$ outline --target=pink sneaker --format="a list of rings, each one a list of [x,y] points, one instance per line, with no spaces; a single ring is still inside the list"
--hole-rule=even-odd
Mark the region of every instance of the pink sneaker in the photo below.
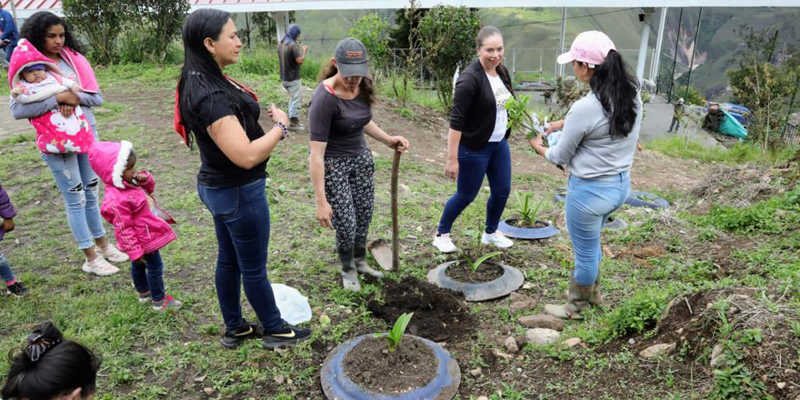
[[[159,301],[152,301],[151,303],[153,310],[157,311],[164,312],[171,309],[176,311],[182,307],[183,303],[174,299],[171,295],[165,293],[165,297]]]

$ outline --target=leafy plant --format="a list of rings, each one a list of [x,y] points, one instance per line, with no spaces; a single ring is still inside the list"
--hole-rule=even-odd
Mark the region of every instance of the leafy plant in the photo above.
[[[531,200],[533,196],[527,192],[520,196],[520,191],[515,191],[517,211],[520,215],[520,220],[532,226],[536,222],[538,214],[544,205],[544,198],[539,199],[539,201],[535,203],[535,206]]]
[[[397,319],[391,331],[385,334],[376,334],[375,337],[384,337],[387,339],[389,346],[389,351],[392,352],[396,351],[400,343],[406,329],[410,321],[413,316],[413,313],[404,313]]]
[[[530,96],[526,95],[521,95],[518,99],[514,97],[509,98],[509,99],[505,105],[508,115],[508,127],[514,132],[521,132],[529,139],[536,136],[537,132],[533,128],[535,123],[527,109]]]
[[[387,60],[389,52],[388,21],[377,13],[363,16],[354,23],[354,27],[350,29],[350,36],[354,37],[362,42],[366,48],[372,63],[373,69],[382,69],[386,67]]]
[[[67,20],[81,33],[88,39],[90,45],[88,54],[96,63],[108,65],[117,61],[118,56],[116,43],[120,33],[120,28],[130,17],[130,8],[125,0],[63,0],[63,10]]]
[[[503,253],[500,251],[495,251],[490,253],[489,253],[482,256],[475,260],[470,262],[470,267],[473,273],[476,272],[479,266],[489,259],[501,254]]]

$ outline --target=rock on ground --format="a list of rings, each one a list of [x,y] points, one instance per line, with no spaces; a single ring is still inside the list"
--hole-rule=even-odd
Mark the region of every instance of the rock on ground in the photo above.
[[[526,333],[528,343],[537,344],[549,344],[557,342],[560,337],[560,332],[551,329],[543,328],[535,328],[529,329]]]
[[[509,297],[511,301],[510,309],[512,312],[516,312],[530,310],[536,307],[536,303],[534,299],[528,296],[520,294],[515,293],[511,293]]]
[[[511,337],[506,338],[503,344],[505,349],[511,353],[515,353],[519,352],[519,348],[516,340],[513,336],[509,336]]]
[[[579,338],[575,337],[574,338],[570,338],[565,340],[562,342],[564,346],[568,348],[572,348],[581,344],[582,342],[583,341]]]
[[[676,347],[676,343],[662,344],[653,345],[641,351],[639,355],[644,358],[652,358],[672,353]]]
[[[535,315],[531,315],[521,317],[517,320],[523,325],[530,328],[545,328],[553,330],[560,331],[565,328],[566,324],[563,320],[554,316],[546,314],[539,314]]]

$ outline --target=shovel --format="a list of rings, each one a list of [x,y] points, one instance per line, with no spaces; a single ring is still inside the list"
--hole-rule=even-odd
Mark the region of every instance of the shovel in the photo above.
[[[391,202],[392,224],[392,244],[390,249],[388,243],[381,239],[374,240],[367,245],[373,257],[382,269],[389,271],[399,268],[399,245],[398,206],[397,200],[399,167],[401,152],[396,150],[394,154],[392,169],[391,186]]]

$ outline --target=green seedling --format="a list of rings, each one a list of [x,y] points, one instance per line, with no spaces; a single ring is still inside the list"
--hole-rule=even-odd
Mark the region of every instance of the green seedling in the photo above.
[[[520,220],[530,225],[534,224],[540,211],[542,211],[544,204],[544,198],[538,199],[540,200],[533,205],[531,194],[526,192],[522,195],[520,195],[520,191],[516,191],[515,193],[517,205],[517,211],[520,215]]]
[[[508,125],[511,130],[515,132],[523,132],[528,139],[535,137],[537,133],[533,128],[534,122],[530,114],[527,109],[530,96],[524,95],[520,95],[519,99],[512,97],[506,102],[505,107],[508,113]]]
[[[394,352],[398,347],[406,329],[414,313],[404,313],[397,319],[392,330],[385,334],[376,334],[375,337],[384,337],[387,339],[389,346],[389,351]]]
[[[489,259],[501,254],[503,253],[500,251],[496,251],[484,255],[479,258],[473,262],[471,262],[470,266],[473,273],[475,273],[480,265],[482,264]]]

